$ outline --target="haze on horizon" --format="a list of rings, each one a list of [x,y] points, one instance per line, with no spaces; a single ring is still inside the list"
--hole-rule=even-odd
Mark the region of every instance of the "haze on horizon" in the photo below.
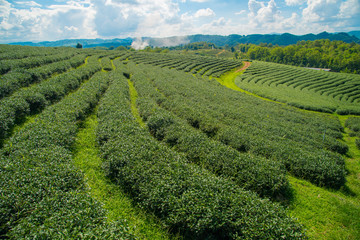
[[[50,41],[63,39],[98,38],[115,38],[138,37],[142,36],[153,37],[181,36],[195,34],[217,34],[221,35],[238,34],[245,35],[257,33],[282,33],[286,32],[300,35],[309,33],[332,32],[346,32],[360,29],[360,0],[267,0],[263,1],[251,0],[231,0],[227,1],[217,0],[68,0],[57,0],[53,1],[45,0],[18,0],[12,1],[0,0],[0,43],[7,43],[21,41]]]

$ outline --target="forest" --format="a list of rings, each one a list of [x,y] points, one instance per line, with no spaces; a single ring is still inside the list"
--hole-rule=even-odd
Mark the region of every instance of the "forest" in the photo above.
[[[340,41],[331,41],[327,39],[321,39],[323,40],[307,41],[301,41],[296,44],[282,47],[277,45],[263,43],[258,45],[250,44],[240,44],[235,47],[240,52],[237,57],[285,64],[304,67],[325,68],[335,72],[356,73],[360,73],[360,45],[355,43],[347,43]]]

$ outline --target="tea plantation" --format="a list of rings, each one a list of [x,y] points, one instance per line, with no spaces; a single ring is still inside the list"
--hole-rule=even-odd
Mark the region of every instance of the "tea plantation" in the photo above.
[[[237,72],[244,64],[239,60],[189,54],[62,48],[43,48],[0,45],[0,238],[5,239],[329,239],[356,239],[360,234],[360,200],[359,101],[358,76],[317,72],[276,64],[253,62],[245,72]],[[227,76],[234,85],[262,96],[228,88],[221,84]],[[278,95],[277,87],[284,85],[289,89]]]

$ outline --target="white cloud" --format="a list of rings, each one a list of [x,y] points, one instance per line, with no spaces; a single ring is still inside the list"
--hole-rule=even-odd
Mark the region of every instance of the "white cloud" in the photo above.
[[[72,26],[65,26],[64,29],[71,32],[75,32],[79,30],[78,27]]]
[[[196,12],[194,16],[197,18],[202,17],[208,17],[215,16],[215,12],[212,9],[208,8],[206,9],[201,9]]]
[[[274,0],[270,0],[268,3],[268,5],[263,7],[258,10],[256,17],[259,22],[271,22],[275,21],[275,18],[278,13],[278,11]]]
[[[180,20],[178,14],[180,10],[177,4],[170,0],[129,0],[125,1],[115,0],[111,1],[99,0],[93,0],[94,6],[96,11],[95,26],[99,34],[99,35],[107,37],[122,36],[140,36],[149,35],[153,36],[158,33],[161,33],[161,28],[164,32],[168,31],[164,28],[172,25],[176,25]]]
[[[279,12],[277,8],[276,4],[274,0],[270,0],[266,5],[264,2],[259,2],[255,0],[249,0],[248,5],[250,12],[248,15],[250,23],[251,23],[256,26],[259,26],[273,22],[277,19],[279,19]]]
[[[29,7],[41,7],[42,5],[37,3],[34,1],[18,1],[14,3],[18,4],[25,5]]]
[[[0,0],[0,42],[56,40],[67,38],[89,38],[138,37],[142,36],[157,37],[177,36],[200,33],[205,34],[243,34],[281,32],[289,32],[297,34],[303,34],[311,32],[358,30],[360,25],[360,5],[358,0],[285,0],[282,4],[276,5],[281,0],[248,0],[248,10],[240,10],[245,8],[239,5],[240,8],[237,12],[230,8],[225,13],[220,10],[215,14],[213,5],[196,11],[186,8],[188,12],[181,12],[180,7],[186,2],[208,2],[204,0],[61,0],[53,2],[53,5],[46,5],[43,1],[35,0],[15,0],[15,2]],[[285,4],[289,6],[303,5],[300,11],[295,12],[294,8],[282,8]],[[139,45],[147,44],[139,41]]]
[[[248,6],[250,13],[256,15],[259,10],[264,7],[265,7],[265,4],[263,2],[259,2],[255,0],[249,0],[248,5]]]
[[[73,1],[65,3],[67,5],[51,5],[45,8],[41,8],[37,5],[30,2],[32,6],[30,9],[17,9],[6,3],[7,11],[0,13],[3,15],[0,26],[0,34],[2,41],[33,41],[54,40],[68,38],[93,38],[98,36],[93,27],[92,19],[93,21],[94,12],[90,6],[85,6],[85,2],[78,2]]]
[[[216,26],[214,27],[221,26],[225,26],[227,22],[225,18],[223,17],[222,17],[217,20],[215,20],[209,24],[212,26]]]
[[[240,11],[235,13],[235,15],[242,15],[247,13],[247,11],[246,10],[242,10]]]
[[[325,22],[329,23],[330,22],[337,21],[336,15],[337,16],[340,8],[341,2],[341,0],[308,0],[307,5],[307,7],[302,11],[304,21],[307,22]]]
[[[291,6],[301,5],[305,3],[307,0],[285,0],[286,4],[286,5]]]
[[[303,26],[298,22],[301,22],[301,17],[297,13],[293,12],[290,17],[285,17],[277,6],[275,0],[271,0],[264,2],[253,0],[249,0],[248,5],[249,9],[248,18],[248,26],[246,30],[252,33],[259,33],[284,32],[299,33],[303,30]]]
[[[4,0],[0,0],[0,18],[2,18],[6,17],[10,14],[11,4],[8,2]]]
[[[340,18],[348,18],[357,17],[360,21],[360,5],[359,0],[349,0],[342,3],[341,3],[339,15]]]
[[[234,29],[234,28],[231,21],[224,18],[225,17],[221,17],[217,19],[212,21],[212,22],[205,24],[202,25],[196,28],[196,32],[198,33],[205,34],[216,34],[227,35],[233,33]]]

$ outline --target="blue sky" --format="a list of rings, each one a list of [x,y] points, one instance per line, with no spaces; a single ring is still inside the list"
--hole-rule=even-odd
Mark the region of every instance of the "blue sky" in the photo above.
[[[182,36],[192,34],[217,34],[221,35],[238,34],[245,35],[257,33],[282,33],[287,32],[295,34],[319,33],[324,31],[333,32],[360,30],[360,0],[231,0],[227,1],[217,0],[69,0],[57,0],[53,1],[43,0],[0,0],[0,43],[6,43],[18,41],[46,41],[70,38],[117,38],[148,36],[153,37]]]

